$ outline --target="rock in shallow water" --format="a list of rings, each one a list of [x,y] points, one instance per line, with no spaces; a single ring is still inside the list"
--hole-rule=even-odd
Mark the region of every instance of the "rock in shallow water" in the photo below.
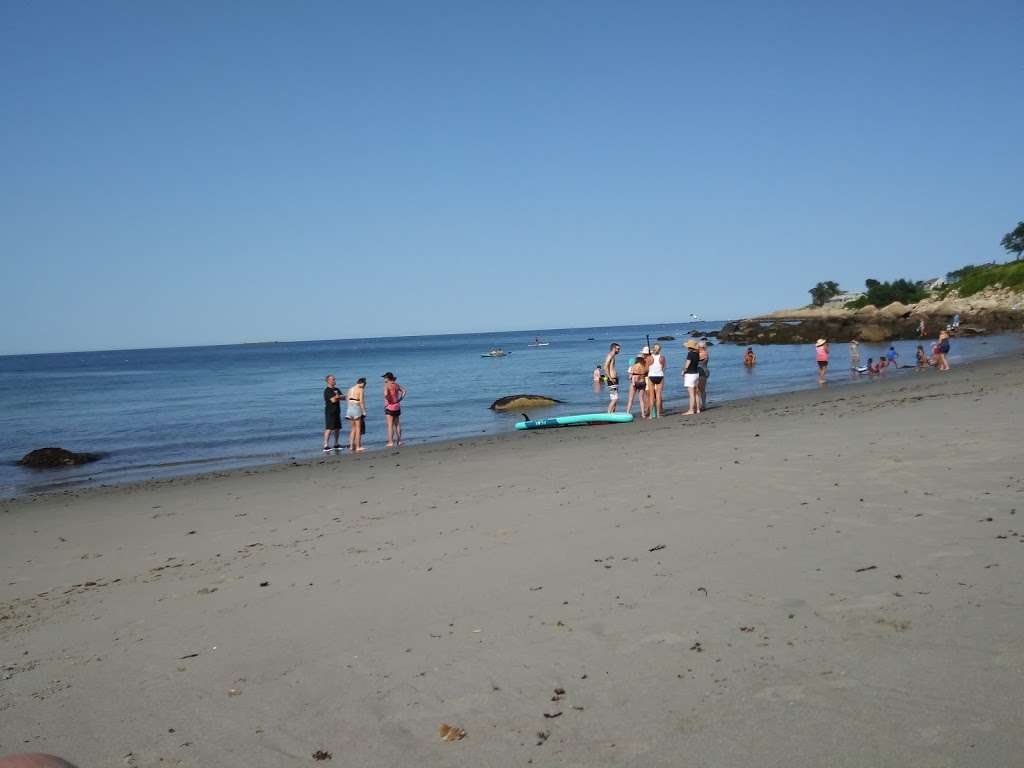
[[[488,408],[501,411],[508,410],[519,410],[525,408],[532,408],[555,405],[563,401],[544,396],[525,394],[518,394],[500,398],[492,403]]]
[[[95,461],[101,458],[101,454],[91,453],[75,453],[59,447],[48,447],[31,451],[18,461],[19,465],[31,468],[55,468],[79,465]]]

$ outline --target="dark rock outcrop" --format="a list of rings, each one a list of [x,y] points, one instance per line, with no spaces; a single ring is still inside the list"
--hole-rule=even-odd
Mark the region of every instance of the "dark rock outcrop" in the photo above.
[[[22,466],[38,469],[58,468],[79,465],[99,460],[102,455],[94,453],[75,453],[59,447],[48,447],[31,451],[20,459],[17,463]]]
[[[832,342],[845,342],[854,339],[869,343],[879,343],[896,340],[914,340],[920,338],[918,326],[922,318],[925,323],[925,338],[935,338],[950,320],[948,314],[931,315],[893,309],[889,311],[860,311],[816,317],[771,317],[737,320],[725,324],[719,334],[719,340],[741,344],[797,344],[814,343],[817,338],[824,338]],[[961,317],[961,326],[952,335],[974,335],[1020,329],[1024,324],[1024,312],[992,309],[979,311],[970,315]]]
[[[492,403],[489,408],[493,410],[503,411],[508,410],[518,410],[526,408],[534,408],[554,405],[562,402],[562,401],[544,396],[525,394],[518,394],[500,398]]]

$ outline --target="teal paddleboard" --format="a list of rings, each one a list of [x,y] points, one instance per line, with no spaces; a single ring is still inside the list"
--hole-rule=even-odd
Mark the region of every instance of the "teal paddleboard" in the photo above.
[[[595,414],[583,414],[517,422],[514,427],[519,430],[537,429],[570,426],[606,423],[627,423],[633,421],[633,415],[625,413],[599,413]]]

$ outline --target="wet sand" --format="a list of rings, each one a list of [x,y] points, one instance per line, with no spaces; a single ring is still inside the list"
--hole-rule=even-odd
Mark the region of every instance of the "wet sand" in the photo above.
[[[648,424],[518,434],[110,489],[97,489],[0,503],[0,751],[49,751],[88,766],[492,765],[629,766],[1010,766],[1024,754],[1024,609],[1024,358],[1019,355],[950,371],[730,403],[698,417],[673,416]],[[441,722],[467,729],[463,741],[440,741]]]

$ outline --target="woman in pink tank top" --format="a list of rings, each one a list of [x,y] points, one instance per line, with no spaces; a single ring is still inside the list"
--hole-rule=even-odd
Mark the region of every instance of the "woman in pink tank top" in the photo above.
[[[405,388],[398,384],[393,373],[389,372],[383,374],[384,382],[384,393],[386,428],[386,447],[401,447],[401,427],[400,422],[401,408],[400,404],[406,393]]]
[[[819,339],[816,343],[816,357],[818,368],[818,384],[824,384],[826,379],[826,375],[829,359],[829,352],[827,340],[823,339]]]

